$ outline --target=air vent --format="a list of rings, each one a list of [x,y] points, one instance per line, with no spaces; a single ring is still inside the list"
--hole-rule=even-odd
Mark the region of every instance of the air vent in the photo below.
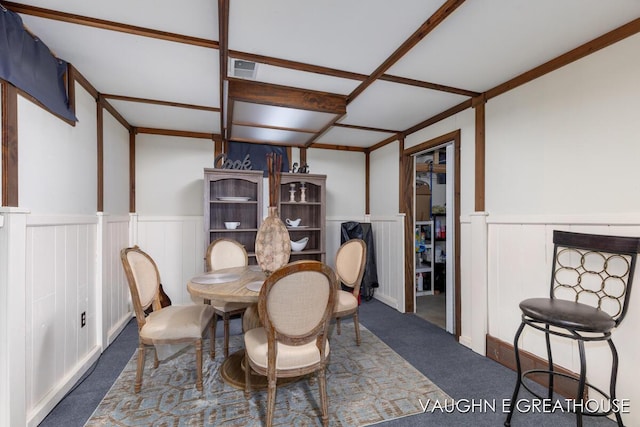
[[[232,77],[235,77],[255,80],[257,72],[257,68],[258,64],[254,62],[245,60],[231,59],[231,68],[230,73]]]

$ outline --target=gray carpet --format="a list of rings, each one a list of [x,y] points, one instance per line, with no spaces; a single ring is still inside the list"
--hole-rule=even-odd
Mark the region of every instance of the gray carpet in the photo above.
[[[381,426],[445,426],[502,426],[505,418],[501,405],[502,400],[511,397],[516,376],[514,372],[491,360],[474,353],[460,344],[447,332],[412,314],[403,314],[374,300],[361,304],[360,315],[362,324],[417,369],[430,379],[457,402],[458,411],[435,410],[379,424]],[[66,398],[58,405],[40,425],[44,427],[71,427],[84,425],[133,354],[137,344],[137,332],[135,322],[133,320],[101,357],[92,373]],[[513,427],[576,426],[574,414],[556,412],[552,414],[529,413],[515,413],[512,422]],[[613,427],[616,423],[604,418],[585,417],[584,425]],[[464,402],[489,404],[495,401],[496,410],[466,410],[469,406]],[[232,323],[232,334],[240,334],[240,323],[235,319]],[[519,398],[526,400],[533,397],[523,390]]]

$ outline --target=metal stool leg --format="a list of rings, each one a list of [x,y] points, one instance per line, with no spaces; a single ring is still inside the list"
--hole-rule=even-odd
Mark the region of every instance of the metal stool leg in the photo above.
[[[616,385],[617,381],[618,361],[618,355],[617,350],[612,340],[608,338],[607,342],[610,347],[612,355],[612,366],[610,384],[610,400],[612,404],[616,401]],[[624,427],[621,416],[620,411],[616,410],[614,413],[617,423],[619,427]]]
[[[580,359],[580,375],[578,385],[576,400],[579,404],[575,406],[576,420],[576,427],[582,427],[582,417],[584,409],[583,405],[585,404],[584,395],[586,379],[586,358],[584,346],[584,341],[578,340],[579,351]]]
[[[522,381],[522,372],[519,354],[519,349],[518,344],[519,338],[524,328],[525,324],[523,321],[516,333],[514,340],[514,349],[516,362],[517,372],[517,380],[515,388],[510,402],[509,411],[507,418],[503,424],[508,427],[511,425],[510,422],[514,411],[517,398]]]
[[[554,375],[553,370],[554,372],[552,353],[551,349],[550,336],[549,332],[550,328],[548,324],[545,327],[545,336],[547,352],[548,368],[549,373],[548,380],[548,398],[550,401],[553,399],[554,381]]]

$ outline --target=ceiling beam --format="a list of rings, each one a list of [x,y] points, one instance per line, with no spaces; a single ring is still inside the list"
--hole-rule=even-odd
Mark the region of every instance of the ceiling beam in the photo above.
[[[346,114],[346,97],[342,95],[283,86],[232,78],[228,78],[229,100],[277,106],[297,109],[301,109],[334,114]]]
[[[152,38],[209,48],[218,48],[218,42],[200,38],[162,31],[105,20],[67,13],[49,9],[33,6],[10,2],[2,2],[3,5],[14,12],[33,16],[97,28]]]
[[[140,134],[138,133],[147,134],[160,135],[182,137],[195,138],[208,139],[216,141],[222,138],[220,134],[209,133],[188,131],[183,131],[168,129],[163,129],[143,127],[134,127],[133,130],[135,134]]]
[[[166,101],[135,97],[118,95],[114,94],[101,94],[102,98],[109,99],[130,102],[135,102],[140,103],[160,105],[165,106],[208,111],[215,112],[220,112],[220,108],[193,104],[179,103],[178,102]]]
[[[351,102],[380,77],[426,36],[457,9],[466,0],[448,0],[426,21],[393,53],[365,80],[348,96],[347,103]]]

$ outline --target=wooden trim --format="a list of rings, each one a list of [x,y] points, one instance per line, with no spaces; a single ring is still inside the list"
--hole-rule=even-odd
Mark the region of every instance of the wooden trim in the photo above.
[[[139,133],[160,135],[182,137],[194,138],[209,139],[214,140],[220,136],[218,134],[204,133],[200,132],[182,131],[166,129],[162,129],[141,127],[135,127],[134,129],[135,133]]]
[[[299,150],[300,160],[300,165],[307,164],[307,150],[305,147],[301,147]]]
[[[485,165],[486,161],[485,148],[485,128],[486,124],[485,117],[485,103],[483,102],[475,105],[475,212],[483,212],[485,209]]]
[[[200,38],[162,31],[100,19],[32,6],[11,2],[2,2],[5,7],[15,12],[43,18],[108,30],[169,41],[214,49],[218,49],[218,42]]]
[[[414,248],[413,211],[415,192],[413,185],[415,173],[411,156],[450,142],[454,144],[454,167],[455,171],[454,184],[454,252],[453,256],[454,262],[454,279],[455,335],[458,340],[461,334],[461,273],[460,254],[461,250],[460,221],[461,210],[460,201],[461,185],[460,181],[461,171],[461,130],[454,131],[401,151],[404,175],[400,178],[404,185],[401,189],[401,195],[404,191],[403,204],[405,211],[405,308],[406,312],[414,312],[413,304],[415,288],[413,284],[415,275]]]
[[[75,127],[76,122],[60,115],[53,111],[43,104],[37,99],[31,95],[21,89],[17,88],[15,89],[19,95],[33,103],[69,125]]]
[[[370,183],[370,153],[366,152],[365,155],[365,215],[369,215],[371,210],[370,209],[370,196],[371,192]]]
[[[327,149],[340,151],[361,152],[365,153],[369,151],[365,148],[361,147],[350,146],[346,146],[335,144],[317,143],[313,143],[307,148]]]
[[[589,55],[635,34],[640,32],[640,18],[636,18],[628,23],[553,59],[485,92],[487,100],[493,98],[524,84],[532,81],[542,76]]]
[[[75,76],[74,67],[69,63],[67,63],[67,70],[65,74],[66,78],[65,83],[67,94],[67,102],[69,110],[70,110],[75,118],[76,115],[76,104],[75,81]],[[73,125],[75,126],[75,122]]]
[[[260,82],[243,80],[234,78],[228,78],[229,99],[246,102],[323,112],[334,114],[342,115],[346,114],[346,97],[342,95],[271,84]]]
[[[346,110],[345,113],[340,115],[337,115],[331,120],[321,129],[317,132],[315,134],[309,141],[305,143],[305,147],[309,147],[312,143],[334,126],[336,122],[346,116]]]
[[[120,100],[121,101],[142,103],[159,105],[173,107],[201,110],[215,112],[220,112],[221,108],[199,105],[182,103],[176,102],[156,100],[151,99],[134,97],[111,94],[101,94],[102,97],[106,99]]]
[[[98,100],[102,107],[108,111],[119,123],[129,131],[131,131],[132,127],[120,113],[101,95],[99,95]]]
[[[408,129],[404,131],[404,134],[409,135],[434,124],[469,108],[472,106],[472,101],[473,100],[469,99],[447,110],[421,122]]]
[[[334,123],[333,126],[335,127],[339,127],[351,129],[362,130],[378,132],[391,133],[396,134],[402,132],[398,130],[394,130],[377,128],[363,126],[353,125],[342,123]]]
[[[413,224],[414,224],[414,213],[413,209],[415,188],[414,187],[414,162],[410,155],[407,155],[404,146],[404,138],[400,139],[399,155],[400,171],[401,175],[399,184],[400,212],[405,214],[404,231],[404,266],[404,280],[405,284],[404,301],[405,312],[412,313],[415,311],[414,298],[415,286],[414,288],[415,266],[415,248]]]
[[[226,123],[231,121],[232,116],[229,113],[228,120],[225,120],[225,82],[228,76],[228,47],[229,13],[229,0],[218,0],[218,21],[219,43],[219,71],[220,75],[219,82],[219,97],[220,113],[219,122],[221,135],[223,140],[227,140],[231,133],[226,131]]]
[[[464,89],[457,88],[444,85],[426,82],[408,78],[384,74],[378,78],[379,80],[383,80],[400,84],[419,87],[438,91],[456,94],[470,97],[474,97],[480,95],[480,93]]]
[[[365,74],[356,73],[337,69],[288,60],[245,52],[229,50],[229,56],[238,59],[256,62],[272,66],[329,76],[353,80],[362,81],[366,80],[369,76]],[[378,79],[407,85],[463,95],[472,97],[479,95],[479,93],[463,89],[397,76],[388,74],[384,74]]]
[[[232,120],[232,124],[235,126],[241,126],[257,128],[278,130],[294,132],[306,133],[311,134],[315,134],[320,130],[316,129],[293,128],[276,126],[268,125],[252,122],[248,122],[238,121]]]
[[[515,352],[513,345],[486,334],[486,357],[497,362],[511,370],[516,371]],[[548,361],[530,352],[519,349],[522,371],[526,371],[532,369],[548,369]],[[554,391],[565,398],[572,399],[576,397],[576,383],[561,376],[555,376],[554,381]],[[548,375],[533,375],[528,377],[548,389]],[[554,364],[554,370],[576,378],[580,375],[558,365]],[[587,390],[585,390],[585,398],[587,398]]]
[[[96,109],[97,121],[96,126],[97,156],[97,212],[104,212],[104,137],[103,133],[104,129],[103,114],[103,109],[100,100],[96,103]]]
[[[8,207],[19,207],[19,188],[18,181],[19,175],[18,152],[18,123],[17,100],[18,90],[12,85],[2,80],[2,96],[1,100],[2,104],[2,205]]]
[[[448,0],[430,17],[394,52],[366,79],[348,96],[347,103],[351,102],[380,77],[409,51],[459,7],[466,0]]]
[[[99,93],[95,87],[90,83],[80,71],[71,64],[70,63],[72,79],[77,82],[97,101],[99,97]]]
[[[130,213],[136,213],[136,135],[133,129],[129,130],[129,209]]]
[[[399,140],[404,138],[407,134],[403,133],[400,133],[393,135],[386,139],[366,149],[367,152],[371,152],[376,150],[395,141]]]

